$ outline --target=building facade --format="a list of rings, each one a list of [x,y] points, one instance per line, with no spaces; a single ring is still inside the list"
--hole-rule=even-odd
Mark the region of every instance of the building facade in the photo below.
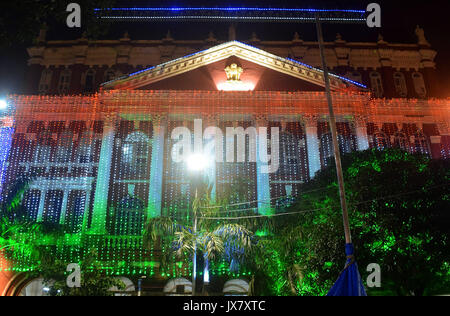
[[[317,43],[303,41],[297,33],[290,42],[268,42],[259,40],[255,34],[247,44],[235,41],[219,42],[212,33],[206,41],[176,41],[168,34],[162,41],[131,40],[127,34],[117,41],[46,41],[42,33],[39,45],[29,48],[28,94],[10,96],[11,107],[2,117],[0,164],[3,189],[23,176],[32,179],[24,198],[28,214],[34,221],[63,225],[66,238],[62,244],[53,245],[57,255],[66,260],[76,260],[86,245],[95,245],[106,271],[133,279],[144,274],[158,281],[190,276],[189,264],[176,266],[164,276],[158,272],[160,249],[143,248],[142,231],[147,218],[161,216],[184,217],[195,193],[186,164],[175,159],[174,148],[179,141],[187,137],[194,147],[199,134],[203,148],[213,149],[208,156],[211,160],[204,172],[212,188],[213,197],[223,197],[236,183],[245,183],[244,194],[230,198],[232,203],[243,202],[256,213],[265,214],[276,212],[281,205],[298,194],[300,185],[313,177],[317,171],[326,166],[333,154],[331,136],[328,125],[328,111]],[[416,29],[418,44],[390,44],[381,39],[376,43],[348,43],[338,36],[334,42],[326,43],[326,58],[332,72],[331,85],[341,152],[396,147],[438,159],[450,157],[450,101],[439,97],[441,93],[435,75],[434,52],[420,29]],[[15,272],[5,277],[4,295],[21,291],[7,286],[11,276],[29,270],[29,261],[2,261],[3,274]],[[193,132],[180,138],[177,132],[180,127]],[[245,149],[243,159],[239,160],[239,141]],[[271,153],[268,160],[261,157],[264,152]],[[269,172],[262,172],[271,165],[277,166]],[[227,273],[217,267],[212,273]]]

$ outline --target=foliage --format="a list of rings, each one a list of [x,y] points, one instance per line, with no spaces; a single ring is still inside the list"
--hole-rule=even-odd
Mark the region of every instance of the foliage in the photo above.
[[[184,219],[175,219],[168,217],[163,217],[153,218],[148,221],[144,235],[144,243],[150,248],[157,240],[162,244],[166,244],[171,251],[163,253],[161,264],[162,270],[173,263],[173,253],[178,259],[190,259],[193,255],[195,249],[211,262],[223,259],[227,261],[230,265],[230,270],[236,270],[244,259],[247,250],[249,253],[253,244],[253,233],[243,225],[236,223],[231,223],[218,220],[202,219],[202,217],[219,217],[223,216],[223,205],[227,200],[220,200],[214,203],[211,199],[211,187],[205,184],[200,184],[197,189],[198,195],[194,200],[192,204],[192,210],[199,217],[196,231],[194,233],[193,216],[187,217]]]
[[[386,291],[392,291],[399,295],[421,295],[429,293],[433,285],[443,281],[442,277],[448,273],[448,262],[450,262],[450,243],[448,231],[450,215],[448,206],[449,194],[450,162],[430,160],[426,157],[392,149],[383,151],[370,150],[346,155],[342,160],[351,224],[359,267],[365,267],[370,263],[379,263],[382,270],[382,285]],[[298,215],[293,214],[276,220],[274,238],[266,240],[265,255],[272,256],[271,270],[267,272],[273,283],[278,286],[272,291],[277,294],[305,294],[312,295],[325,294],[337,277],[345,262],[342,219],[334,164],[329,167],[319,172],[314,179],[302,187],[303,194],[299,196],[297,202],[287,211],[294,212],[305,212]],[[268,263],[259,256],[260,265]]]
[[[84,259],[80,261],[81,275],[81,288],[69,288],[67,285],[67,278],[71,272],[67,272],[66,270],[69,263],[58,260],[48,252],[43,251],[40,265],[30,275],[30,277],[43,277],[45,285],[49,288],[49,296],[114,296],[114,292],[111,291],[112,288],[116,288],[120,291],[125,289],[125,284],[119,279],[113,276],[106,275],[103,271],[101,263],[97,259],[97,254],[93,251],[88,252]]]
[[[3,12],[0,18],[0,45],[7,47],[19,44],[24,44],[29,45],[37,36],[42,26],[46,24],[55,30],[60,30],[66,27],[66,19],[69,13],[65,9],[70,2],[51,0],[22,0],[20,1],[2,1],[0,5],[0,12]],[[98,37],[106,33],[107,29],[107,25],[96,18],[94,12],[93,8],[104,8],[113,7],[116,1],[112,0],[79,0],[75,2],[81,5],[82,17],[82,30],[88,38],[94,37]],[[71,30],[67,28],[68,33]]]
[[[6,258],[10,260],[28,260],[30,267],[35,266],[39,261],[40,253],[44,247],[45,242],[54,241],[61,236],[63,230],[61,226],[47,223],[37,223],[29,218],[26,208],[23,203],[23,198],[25,193],[28,189],[30,179],[26,177],[18,179],[6,188],[4,198],[1,205],[0,212],[0,251],[4,251]]]

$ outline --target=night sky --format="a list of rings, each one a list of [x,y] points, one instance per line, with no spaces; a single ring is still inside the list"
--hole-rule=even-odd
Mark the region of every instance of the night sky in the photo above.
[[[336,33],[340,33],[344,40],[375,42],[380,32],[383,36],[385,41],[393,43],[417,43],[414,31],[417,24],[423,27],[427,39],[438,53],[436,60],[438,73],[442,86],[450,97],[450,19],[450,1],[422,0],[400,1],[396,0],[384,1],[356,1],[352,0],[330,1],[311,0],[299,1],[271,1],[267,0],[249,1],[181,1],[118,1],[116,7],[147,6],[207,6],[211,7],[216,6],[224,7],[235,6],[313,8],[365,9],[368,3],[377,2],[382,6],[382,29],[370,29],[363,25],[324,25],[325,40],[335,40]],[[229,25],[225,23],[164,22],[152,24],[148,23],[113,23],[106,38],[113,39],[119,39],[126,30],[132,39],[162,39],[170,28],[174,39],[203,39],[207,38],[209,31],[213,31],[219,40],[224,40],[228,38],[227,34]],[[27,56],[25,47],[30,45],[18,44],[11,47],[2,49],[0,53],[0,94],[9,93],[20,93],[26,68]],[[306,24],[283,24],[241,23],[237,25],[237,40],[248,40],[254,31],[261,40],[291,40],[296,30],[304,40],[316,40],[316,35],[314,25]],[[82,31],[69,29],[61,22],[60,25],[51,24],[47,39],[72,39],[80,37]],[[31,15],[33,14],[24,10],[24,14]],[[9,14],[2,11],[0,14]],[[66,3],[77,2],[73,0]],[[35,30],[36,36],[39,30]]]

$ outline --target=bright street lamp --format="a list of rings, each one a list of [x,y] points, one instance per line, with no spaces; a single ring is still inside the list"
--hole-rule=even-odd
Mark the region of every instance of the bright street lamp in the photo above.
[[[0,99],[0,110],[6,110],[8,108],[8,104],[6,100],[4,99]]]
[[[205,155],[201,154],[193,154],[186,159],[187,168],[191,171],[202,171],[207,168],[209,164],[209,160],[208,159]]]
[[[201,172],[207,168],[209,164],[209,160],[208,157],[200,153],[190,155],[191,156],[187,157],[186,162],[188,170],[195,172]],[[192,296],[195,296],[197,273],[197,244],[194,240],[193,258],[193,262],[192,285]],[[195,206],[193,207],[194,217],[193,215],[194,223],[194,228],[193,226],[194,235],[196,235],[197,229],[197,207]],[[195,199],[199,198],[198,197],[198,188],[196,188]]]

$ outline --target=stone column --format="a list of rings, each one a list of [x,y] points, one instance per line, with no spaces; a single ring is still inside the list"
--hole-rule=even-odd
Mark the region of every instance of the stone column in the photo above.
[[[10,152],[12,145],[12,141],[14,132],[13,121],[13,117],[5,116],[7,117],[0,117],[0,202],[2,198],[3,187],[7,170],[7,163]]]
[[[317,171],[321,170],[320,153],[319,149],[320,145],[318,134],[318,118],[315,116],[304,116],[303,118],[305,126],[306,139],[307,151],[308,155],[309,175],[310,179],[314,177]]]
[[[63,198],[61,210],[60,220],[60,224],[63,225],[64,225],[67,212],[68,200],[70,190],[66,190],[64,191],[63,192]]]
[[[367,131],[367,120],[365,117],[359,116],[355,116],[354,120],[355,130],[357,138],[357,147],[359,151],[363,151],[369,149],[369,141]]]
[[[40,197],[39,210],[38,208],[37,220],[35,221],[40,222],[42,222],[43,218],[44,209],[45,205],[45,201],[47,192],[47,190],[41,190]]]
[[[152,218],[161,216],[162,204],[162,187],[163,183],[164,161],[165,138],[167,127],[167,119],[158,117],[153,120],[153,136],[152,145],[151,166],[147,212],[148,218]]]
[[[268,162],[261,162],[261,152],[267,152],[267,134],[265,138],[260,132],[259,127],[269,127],[268,126],[268,121],[262,117],[258,117],[256,120],[257,135],[256,148],[256,158],[257,180],[257,190],[258,210],[259,214],[267,215],[272,213],[271,207],[270,178],[270,174],[261,172],[268,167]],[[265,144],[262,142],[265,141]]]
[[[115,135],[115,131],[114,120],[110,117],[106,117],[105,121],[100,156],[95,192],[92,221],[89,233],[94,234],[106,234],[106,220],[108,204],[108,200],[110,180],[110,175],[111,169]],[[88,214],[84,215],[88,217]]]
[[[86,232],[88,228],[88,222],[90,211],[91,192],[89,189],[86,193],[85,205],[83,214],[82,231],[82,232]]]
[[[207,117],[204,125],[205,131],[203,136],[204,140],[204,150],[204,154],[209,158],[209,164],[205,171],[209,184],[212,188],[211,193],[211,197],[212,201],[215,201],[216,197],[217,183],[216,185],[217,179],[216,169],[217,171],[216,161],[217,155],[218,157],[217,151],[223,151],[223,148],[217,148],[217,145],[223,142],[223,135],[218,135],[217,125],[217,120],[213,117]],[[216,136],[219,137],[222,142],[216,140]]]
[[[447,153],[445,151],[445,147],[449,146],[448,145],[448,141],[450,133],[450,128],[448,123],[446,122],[441,122],[437,123],[438,130],[440,135],[432,136],[430,136],[430,143],[432,158],[437,159],[446,158]]]

